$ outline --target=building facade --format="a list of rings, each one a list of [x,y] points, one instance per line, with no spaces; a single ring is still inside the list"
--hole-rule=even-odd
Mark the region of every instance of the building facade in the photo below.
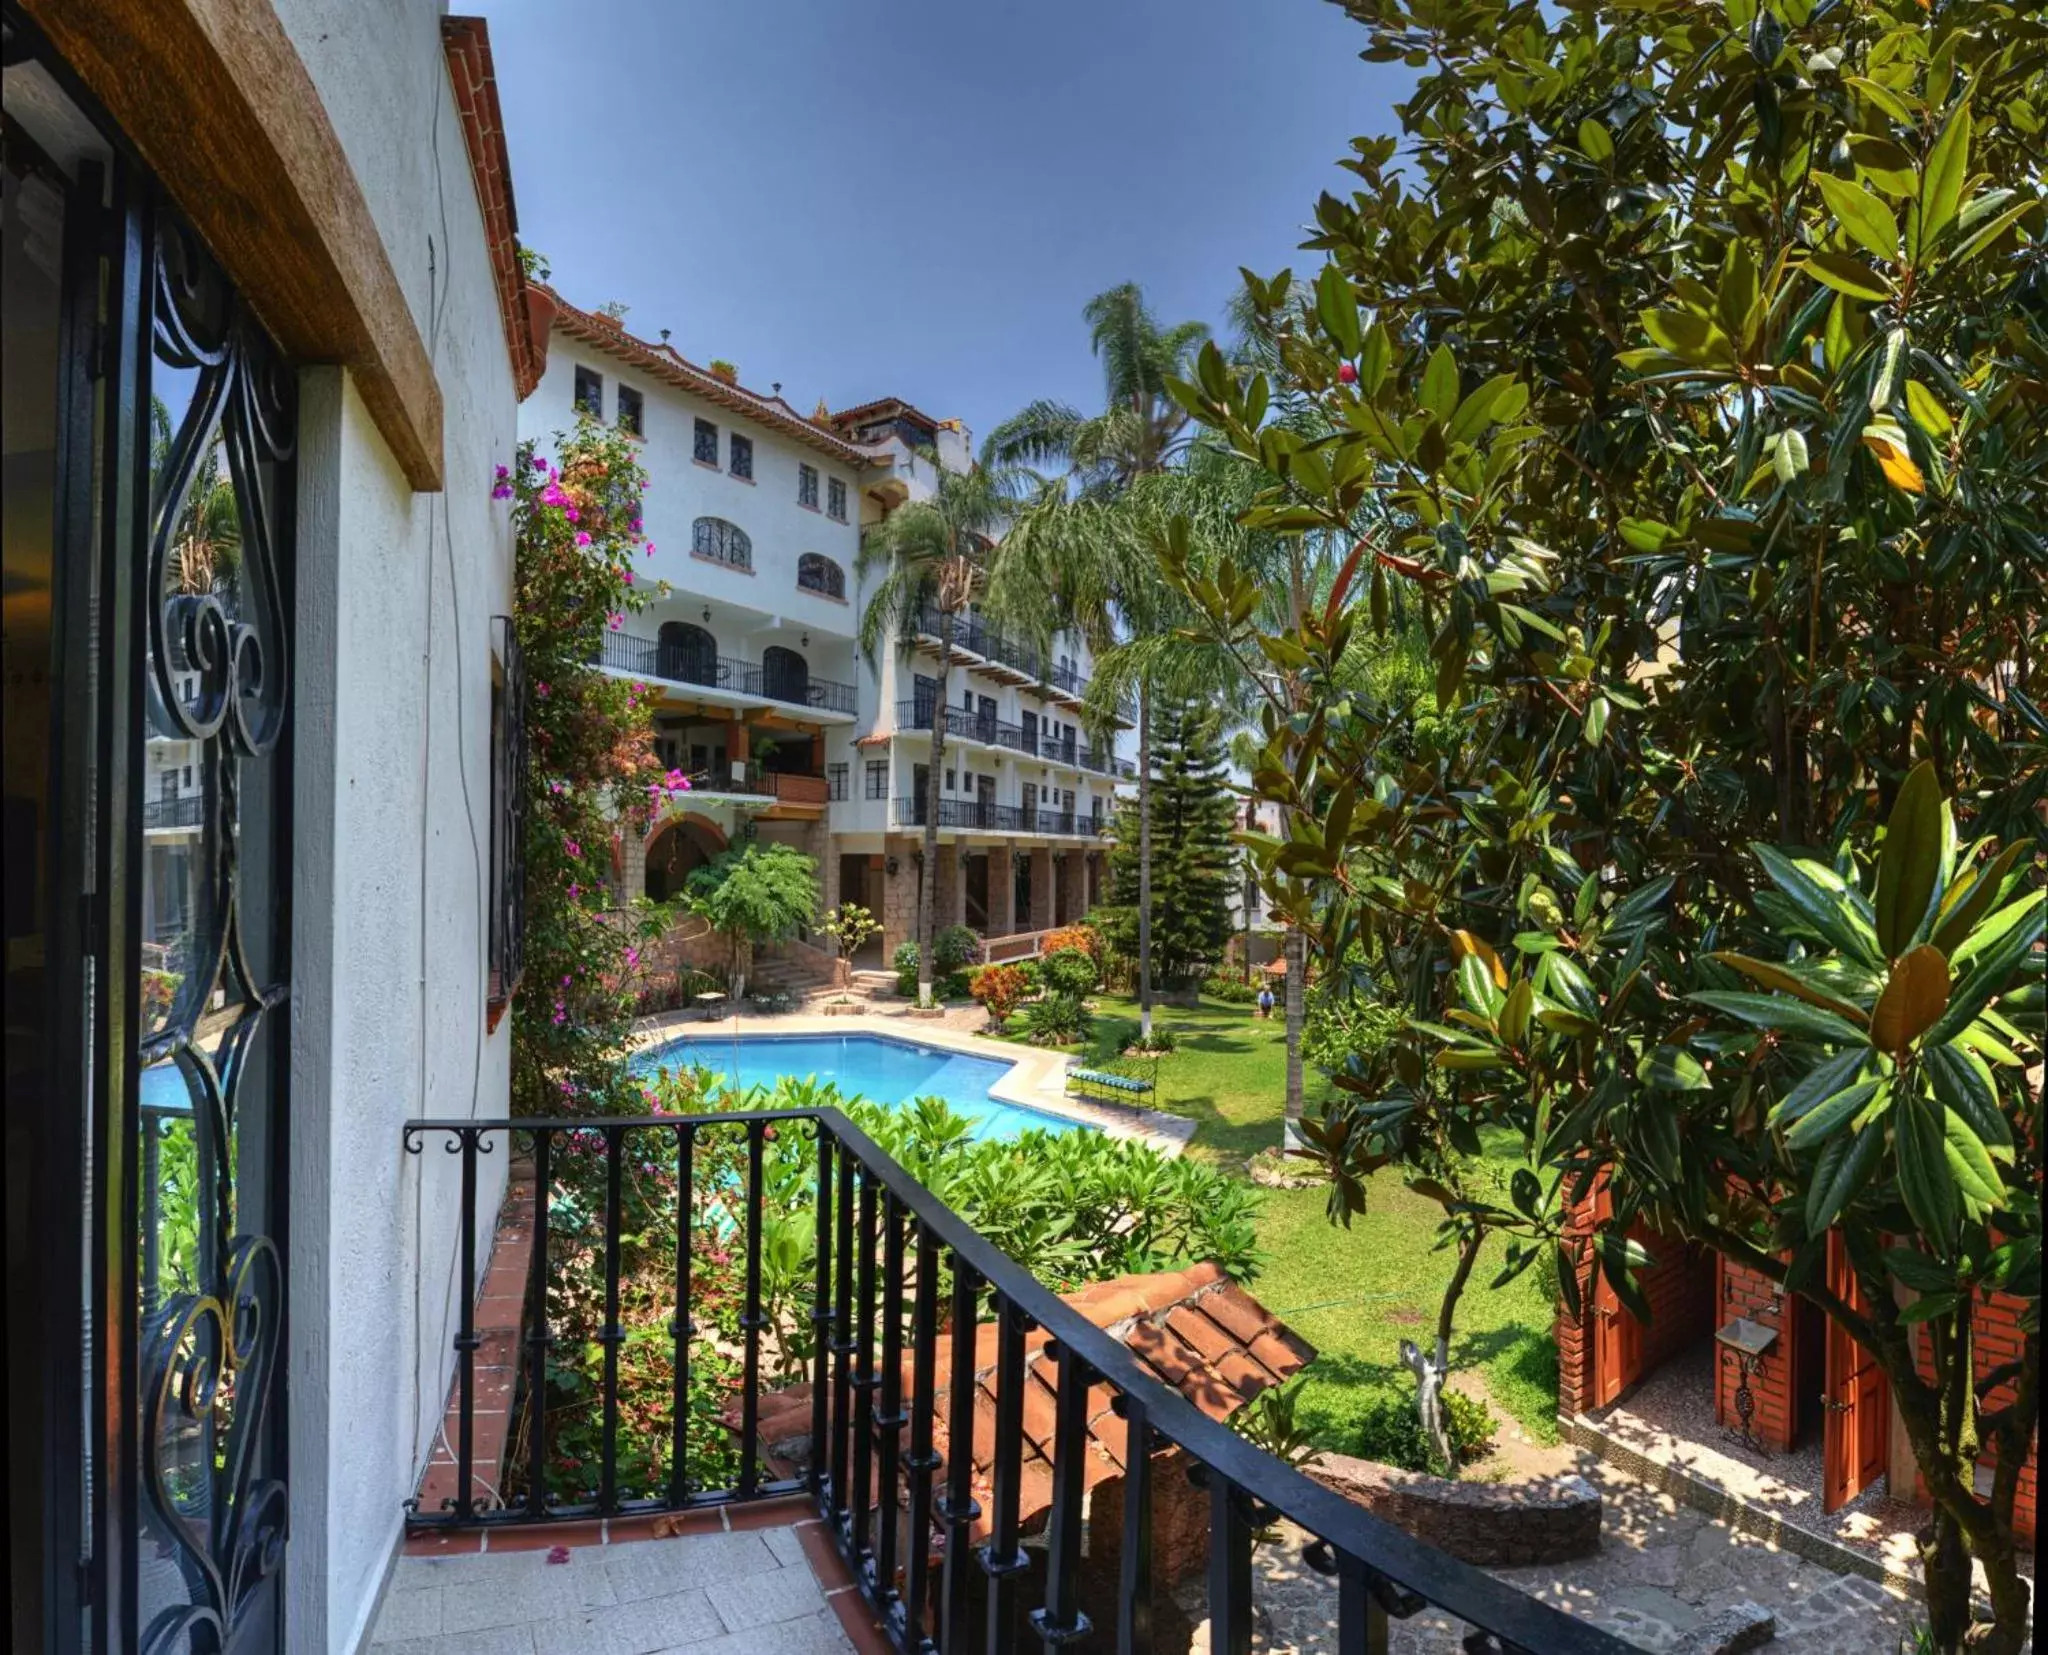
[[[643,519],[654,548],[635,576],[664,583],[664,595],[605,641],[603,666],[660,691],[655,740],[663,758],[690,776],[691,791],[619,850],[619,896],[664,898],[741,833],[791,844],[818,862],[820,910],[848,901],[870,909],[884,928],[868,959],[877,964],[914,935],[933,727],[944,720],[935,899],[939,926],[966,924],[992,941],[992,958],[1032,952],[1036,932],[1080,919],[1101,896],[1116,784],[1128,767],[1081,728],[1091,658],[1079,638],[1062,632],[1045,653],[970,612],[958,619],[945,705],[939,705],[937,614],[868,657],[859,646],[864,601],[876,582],[859,574],[861,535],[892,511],[935,492],[935,470],[972,464],[969,433],[894,399],[805,416],[781,398],[629,332],[618,318],[535,288],[533,326],[546,351],[538,391],[521,406],[520,435],[545,450],[584,413],[635,435],[650,482]]]

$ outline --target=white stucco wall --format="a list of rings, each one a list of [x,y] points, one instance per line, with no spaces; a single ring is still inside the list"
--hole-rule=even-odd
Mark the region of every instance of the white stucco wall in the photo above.
[[[516,398],[465,145],[447,83],[437,7],[426,0],[279,0],[278,7],[361,183],[442,388],[445,494],[413,494],[344,372],[319,368],[302,375],[298,596],[293,1149],[290,1366],[292,1535],[287,1561],[292,1650],[344,1652],[360,1645],[401,1534],[403,1510],[445,1403],[456,1305],[458,1162],[434,1143],[419,1157],[402,1153],[400,1125],[411,1116],[503,1116],[508,1102],[510,1020],[485,1034],[492,617],[511,608],[511,540],[504,510],[489,498],[491,467],[510,458],[516,434]],[[480,1162],[481,1268],[508,1156],[502,1150]]]

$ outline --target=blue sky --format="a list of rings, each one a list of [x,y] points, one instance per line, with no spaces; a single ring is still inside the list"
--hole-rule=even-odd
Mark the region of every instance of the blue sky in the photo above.
[[[756,389],[777,381],[800,409],[902,395],[936,417],[964,417],[977,437],[1034,396],[1099,406],[1100,382],[1079,310],[1089,295],[1125,279],[1140,280],[1162,318],[1218,321],[1239,267],[1310,269],[1297,244],[1318,191],[1346,187],[1336,161],[1354,134],[1388,131],[1407,71],[1359,62],[1365,32],[1321,0],[867,0],[708,0],[543,6],[523,3],[488,6],[523,241],[549,256],[556,286],[585,307],[613,298],[629,305],[628,328],[652,339],[663,326],[690,359],[729,358]]]

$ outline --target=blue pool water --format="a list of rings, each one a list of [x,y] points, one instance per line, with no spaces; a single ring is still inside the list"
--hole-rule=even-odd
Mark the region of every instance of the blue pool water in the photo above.
[[[910,1041],[877,1035],[725,1036],[689,1034],[650,1049],[635,1060],[636,1071],[702,1065],[743,1086],[772,1086],[784,1077],[813,1078],[835,1084],[844,1095],[890,1106],[925,1096],[940,1096],[958,1113],[974,1123],[976,1138],[1013,1139],[1026,1130],[1073,1131],[1080,1123],[992,1098],[988,1089],[1013,1066],[1008,1062],[957,1053]]]

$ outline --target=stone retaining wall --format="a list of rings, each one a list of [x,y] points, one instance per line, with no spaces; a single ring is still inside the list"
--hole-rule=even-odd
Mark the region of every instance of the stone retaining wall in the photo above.
[[[1572,1474],[1524,1484],[1459,1483],[1342,1455],[1324,1454],[1302,1468],[1310,1477],[1421,1540],[1467,1562],[1487,1567],[1557,1563],[1591,1556],[1599,1550],[1602,1514],[1601,1494],[1585,1479]]]

